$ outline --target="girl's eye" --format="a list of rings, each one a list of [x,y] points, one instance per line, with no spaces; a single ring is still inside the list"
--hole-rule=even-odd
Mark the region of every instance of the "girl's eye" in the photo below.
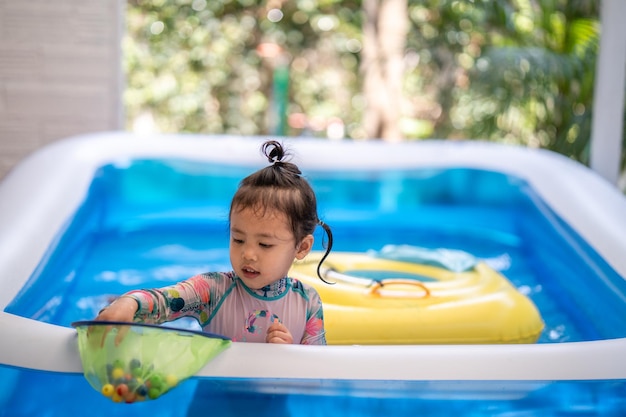
[[[242,244],[243,242],[243,240],[241,239],[234,238],[232,239],[234,243],[238,244]]]
[[[269,248],[273,246],[274,245],[269,244],[259,243],[259,247],[260,246],[264,248]]]

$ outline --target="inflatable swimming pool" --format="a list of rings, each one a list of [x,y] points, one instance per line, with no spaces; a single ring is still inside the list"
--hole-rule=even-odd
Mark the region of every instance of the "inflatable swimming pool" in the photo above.
[[[0,183],[0,385],[0,406],[6,415],[70,415],[94,409],[93,415],[194,415],[199,409],[197,392],[204,393],[216,415],[273,415],[262,404],[290,415],[414,415],[417,408],[433,415],[488,415],[519,412],[560,415],[575,410],[610,416],[625,407],[626,364],[620,359],[626,349],[626,258],[626,198],[590,170],[551,152],[477,142],[361,143],[290,139],[297,160],[318,191],[322,218],[334,227],[337,251],[381,249],[387,243],[466,249],[503,273],[538,305],[547,323],[538,344],[499,345],[286,346],[235,344],[199,372],[198,377],[154,402],[113,409],[84,382],[72,321],[92,318],[99,307],[126,288],[168,281],[201,269],[226,267],[225,211],[232,192],[244,174],[264,165],[257,148],[265,138],[211,137],[185,135],[143,137],[114,132],[73,138],[48,146],[25,160]]]

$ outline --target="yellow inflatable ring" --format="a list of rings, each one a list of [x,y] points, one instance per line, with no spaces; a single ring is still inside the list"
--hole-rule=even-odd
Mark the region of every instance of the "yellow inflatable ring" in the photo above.
[[[327,343],[332,344],[445,344],[535,343],[542,332],[544,324],[538,310],[532,301],[520,292],[503,276],[484,263],[479,263],[469,272],[455,272],[435,266],[380,258],[362,253],[332,253],[324,263],[321,273],[332,285],[321,282],[316,271],[322,253],[314,252],[292,266],[290,276],[315,287],[323,302]],[[372,279],[372,271],[378,276]]]

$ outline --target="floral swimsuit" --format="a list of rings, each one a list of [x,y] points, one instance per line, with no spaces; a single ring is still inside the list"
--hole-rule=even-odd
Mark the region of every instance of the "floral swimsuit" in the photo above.
[[[232,272],[213,272],[198,275],[171,286],[156,289],[131,291],[124,295],[133,297],[140,304],[135,316],[135,321],[150,323],[164,323],[184,317],[193,317],[199,322],[204,331],[223,335],[240,342],[265,342],[267,328],[275,321],[283,323],[290,331],[294,340],[301,344],[326,345],[322,305],[317,290],[295,279],[286,277],[257,290],[250,289]]]

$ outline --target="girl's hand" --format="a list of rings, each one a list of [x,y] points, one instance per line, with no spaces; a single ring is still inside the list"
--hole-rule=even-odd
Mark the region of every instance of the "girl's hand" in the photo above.
[[[121,296],[108,306],[101,310],[94,320],[99,321],[127,322],[132,323],[135,313],[138,308],[138,303],[133,298]],[[115,345],[118,346],[130,328],[127,326],[119,326],[115,341]],[[102,334],[99,342],[101,347],[103,346],[107,335],[111,329],[111,325],[107,327]]]
[[[291,334],[285,325],[276,320],[272,323],[268,329],[267,333],[266,342],[268,343],[289,344],[293,344],[293,338]]]
[[[133,322],[134,316],[139,306],[135,300],[128,296],[123,296],[118,298],[108,306],[101,310],[94,320],[99,321],[110,321],[129,322]]]

